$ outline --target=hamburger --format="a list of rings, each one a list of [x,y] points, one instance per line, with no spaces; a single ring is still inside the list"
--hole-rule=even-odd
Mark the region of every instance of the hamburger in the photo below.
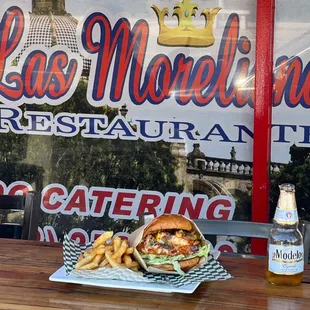
[[[147,266],[167,271],[175,271],[181,275],[197,265],[200,261],[202,257],[207,257],[209,253],[209,245],[206,245],[205,241],[202,235],[196,230],[191,221],[180,215],[162,215],[151,222],[144,231],[142,239],[136,248],[140,255],[143,259]]]

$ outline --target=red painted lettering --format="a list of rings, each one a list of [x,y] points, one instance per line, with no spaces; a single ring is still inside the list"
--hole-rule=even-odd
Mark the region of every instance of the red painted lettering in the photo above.
[[[69,196],[66,202],[64,207],[63,214],[68,214],[70,215],[76,212],[76,214],[85,216],[89,215],[89,203],[87,197],[87,188],[83,186],[76,186],[72,191]]]
[[[6,190],[6,184],[4,182],[0,181],[0,195],[1,195],[5,194]]]
[[[8,195],[25,195],[27,192],[32,190],[32,186],[27,183],[22,181],[16,181],[18,182],[13,182],[13,183],[9,185],[8,190]]]
[[[222,196],[221,197],[221,198],[216,197],[216,199],[212,198],[210,201],[210,204],[207,210],[206,217],[208,219],[216,219],[227,220],[231,220],[235,209],[235,207],[232,202],[228,197]]]
[[[17,47],[22,37],[24,30],[24,16],[22,11],[18,8],[12,7],[5,12],[1,21],[0,44],[0,93],[6,97],[10,97],[14,100],[17,100],[21,98],[23,93],[23,81],[20,74],[12,72],[10,76],[9,82],[11,85],[15,85],[15,87],[9,86],[3,83],[5,68],[7,63],[7,59],[14,51]]]
[[[222,241],[221,241],[216,244],[215,249],[216,250],[221,251],[219,252],[237,253],[237,249],[235,245],[231,242],[226,240]]]
[[[221,252],[233,253],[234,252],[232,248],[228,245],[222,245],[217,249]]]
[[[202,209],[202,207],[205,201],[205,197],[199,197],[196,199],[196,203],[194,207],[192,199],[194,198],[190,197],[183,197],[181,203],[179,211],[179,214],[184,215],[192,219],[199,219],[200,214]]]
[[[45,237],[45,240],[48,242],[53,243],[57,243],[58,241],[58,240],[55,230],[52,226],[45,226],[43,229]]]
[[[103,216],[106,208],[108,198],[111,198],[113,194],[113,192],[112,190],[96,188],[91,188],[90,193],[90,197],[94,199],[94,201],[91,207],[91,211],[90,212],[92,216],[99,217]]]
[[[133,200],[136,196],[136,193],[124,192],[119,192],[115,201],[115,204],[112,212],[112,216],[110,217],[117,216],[130,216],[132,211]]]
[[[168,214],[172,214],[171,213],[173,209],[176,198],[176,196],[169,195],[167,199],[165,208],[164,213]]]
[[[210,96],[203,96],[203,92],[205,88],[209,85],[214,75],[215,69],[215,63],[212,57],[207,57],[204,59],[202,59],[196,74],[193,85],[193,88],[195,92],[195,97],[197,101],[200,105],[203,105],[207,104],[210,100]]]
[[[48,186],[42,191],[42,207],[41,205],[42,210],[46,213],[53,214],[55,214],[61,211],[63,206],[64,200],[67,196],[67,190],[62,185],[56,184],[52,184]]]
[[[159,193],[157,194],[142,194],[140,201],[140,202],[137,213],[138,217],[141,214],[148,212],[149,212],[155,215],[156,218],[157,214],[158,216],[156,208],[160,205],[162,198],[160,194]]]
[[[220,65],[221,67],[219,75],[217,82],[218,91],[221,103],[224,106],[228,106],[231,102],[237,91],[235,85],[231,84],[229,93],[227,90],[227,83],[230,72],[231,71],[236,54],[237,48],[239,28],[239,18],[235,15],[231,22],[230,28],[227,31],[225,40],[222,41],[221,45],[220,50],[222,54],[220,55],[221,59]],[[233,81],[230,83],[234,83]]]
[[[76,229],[73,229],[69,232],[68,237],[72,240],[79,244],[83,245],[89,243],[89,239],[88,235],[84,230],[79,228],[74,228]]]

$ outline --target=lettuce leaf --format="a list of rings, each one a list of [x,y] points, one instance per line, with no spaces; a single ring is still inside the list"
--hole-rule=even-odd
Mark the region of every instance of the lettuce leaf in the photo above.
[[[179,262],[173,261],[172,264],[174,268],[174,269],[179,275],[183,276],[185,274],[183,270],[182,270],[180,265]]]
[[[208,257],[210,250],[210,244],[202,246],[196,253],[194,253],[186,256],[182,254],[176,256],[160,255],[150,254],[146,254],[140,253],[141,256],[144,260],[147,265],[156,265],[167,264],[171,264],[173,265],[176,272],[181,275],[184,275],[184,272],[182,271],[178,262],[183,260],[190,259],[197,257]]]

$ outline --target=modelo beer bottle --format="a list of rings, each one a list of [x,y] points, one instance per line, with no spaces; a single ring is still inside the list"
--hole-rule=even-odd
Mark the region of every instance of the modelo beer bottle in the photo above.
[[[298,228],[298,215],[295,197],[295,187],[291,184],[282,184],[280,187],[280,194],[273,222],[274,224],[268,239],[267,268],[266,276],[268,281],[273,284],[282,285],[298,285],[302,282],[304,267],[304,254],[303,237]]]

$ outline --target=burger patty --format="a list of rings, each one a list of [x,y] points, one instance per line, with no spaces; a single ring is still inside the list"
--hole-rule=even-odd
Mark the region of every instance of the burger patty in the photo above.
[[[138,251],[139,251],[145,254],[165,255],[174,256],[182,254],[187,255],[193,254],[198,251],[201,244],[199,237],[195,232],[189,232],[181,230],[175,231],[160,231],[147,235],[145,239],[138,245]]]

